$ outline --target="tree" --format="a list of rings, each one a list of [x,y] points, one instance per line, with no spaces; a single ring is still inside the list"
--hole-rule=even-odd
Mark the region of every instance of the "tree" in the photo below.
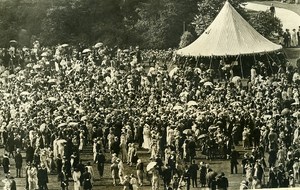
[[[201,35],[205,30],[212,22],[218,14],[222,8],[225,2],[224,0],[203,0],[197,3],[198,10],[197,14],[196,14],[192,23],[194,26],[195,32],[199,35]],[[241,1],[237,0],[231,0],[230,3],[239,13],[240,14],[247,20],[247,15],[245,11],[240,5]]]
[[[139,18],[135,26],[142,47],[153,48],[162,48],[177,47],[178,45],[183,31],[182,28],[183,23],[191,23],[193,16],[197,12],[196,5],[196,1],[188,0],[147,0],[141,3],[140,3],[136,10],[138,14]]]
[[[275,33],[280,34],[282,31],[282,26],[281,22],[278,18],[273,16],[271,13],[266,11],[267,12],[262,12],[254,13],[252,14],[250,19],[249,22],[259,33],[268,38],[272,38],[274,34]]]
[[[245,11],[243,7],[239,6],[242,2],[238,0],[231,0],[230,3],[244,19],[250,23],[259,33],[268,38],[272,37],[272,33],[280,33],[282,29],[281,28],[282,26],[280,21],[278,18],[274,18],[269,12],[263,12],[255,13],[251,12],[250,14]],[[192,23],[194,25],[195,31],[200,36],[205,30],[213,21],[220,11],[224,4],[224,0],[204,0],[198,3],[198,13],[196,14]]]
[[[180,43],[179,44],[179,48],[183,48],[187,46],[192,43],[195,39],[191,32],[187,31],[186,32],[185,31],[181,37]]]

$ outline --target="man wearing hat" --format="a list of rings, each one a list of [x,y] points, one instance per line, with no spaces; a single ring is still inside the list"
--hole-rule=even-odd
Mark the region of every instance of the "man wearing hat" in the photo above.
[[[3,157],[2,164],[5,176],[7,177],[10,169],[10,162],[7,154],[5,153]]]
[[[23,162],[21,152],[20,154],[20,149],[18,149],[16,150],[15,161],[16,173],[16,177],[19,178],[21,177],[21,173],[22,163]]]

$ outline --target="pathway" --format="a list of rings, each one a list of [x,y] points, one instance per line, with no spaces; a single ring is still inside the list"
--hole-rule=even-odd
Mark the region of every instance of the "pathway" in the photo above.
[[[275,7],[276,12],[276,16],[282,21],[283,26],[283,30],[288,29],[290,29],[290,31],[293,29],[298,29],[298,28],[300,25],[300,15],[299,15],[292,11],[282,8]],[[269,9],[270,7],[270,6],[253,3],[248,2],[245,7],[245,8],[249,10],[260,11],[265,11]],[[271,3],[270,4],[271,6]]]

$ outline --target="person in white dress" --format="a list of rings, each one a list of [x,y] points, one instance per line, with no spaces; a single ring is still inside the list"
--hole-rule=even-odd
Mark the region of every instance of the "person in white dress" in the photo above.
[[[300,39],[297,39],[297,34],[296,29],[293,29],[291,33],[291,47],[294,47],[298,46],[298,40]]]
[[[149,125],[146,124],[143,131],[143,137],[144,141],[142,145],[143,148],[148,150],[150,149],[151,139],[151,133]]]
[[[38,189],[38,183],[37,172],[37,168],[35,166],[31,166],[29,170],[27,171],[28,173],[28,178],[29,190],[34,190]]]
[[[74,190],[80,190],[80,181],[81,173],[78,168],[75,168],[73,173],[72,176],[74,183]]]

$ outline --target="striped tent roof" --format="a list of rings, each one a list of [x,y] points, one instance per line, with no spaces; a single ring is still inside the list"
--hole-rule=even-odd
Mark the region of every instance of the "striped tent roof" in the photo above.
[[[257,32],[232,6],[227,0],[220,12],[215,19],[211,24],[200,37],[188,46],[178,50],[177,53],[178,55],[187,56],[200,56],[204,57],[213,56],[228,56],[245,55],[276,51],[282,49],[282,46],[274,43],[270,41]]]

